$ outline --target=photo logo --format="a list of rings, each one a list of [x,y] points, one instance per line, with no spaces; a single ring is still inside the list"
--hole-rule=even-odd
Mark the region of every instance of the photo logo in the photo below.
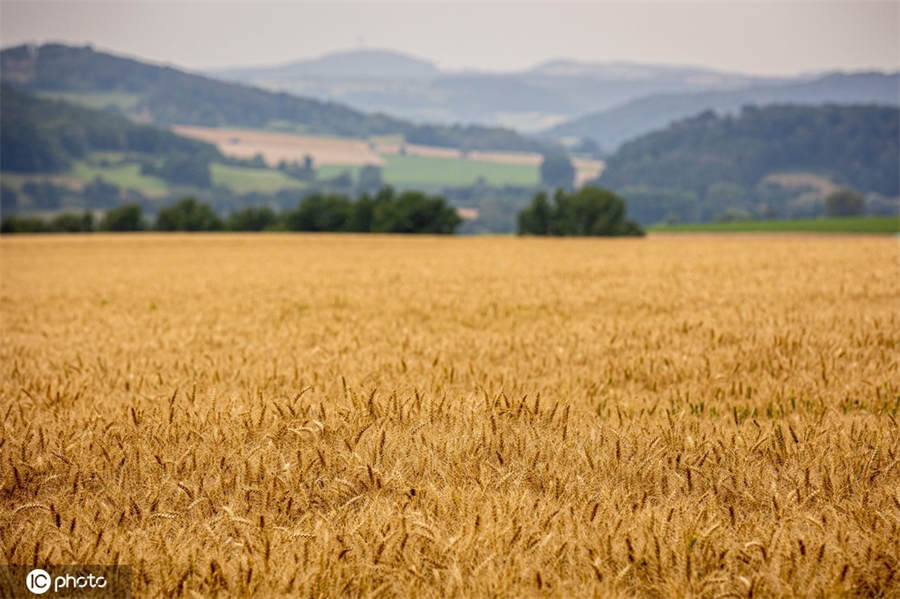
[[[42,569],[32,569],[26,577],[26,586],[29,591],[35,594],[42,594],[49,590],[51,583],[51,578],[48,572]]]

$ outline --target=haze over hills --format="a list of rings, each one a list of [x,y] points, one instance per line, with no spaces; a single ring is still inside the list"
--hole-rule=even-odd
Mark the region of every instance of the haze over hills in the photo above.
[[[338,101],[357,108],[422,121],[450,123],[466,122],[513,127],[525,133],[540,132],[550,139],[590,137],[609,151],[624,141],[684,117],[710,109],[733,111],[745,104],[762,104],[774,102],[819,103],[868,103],[897,104],[897,74],[863,73],[838,73],[784,77],[763,77],[690,66],[645,64],[630,62],[587,62],[565,59],[550,60],[517,72],[452,71],[439,69],[433,62],[389,50],[363,49],[336,53],[279,66],[217,70],[211,73],[218,77],[326,100]]]
[[[515,73],[441,70],[433,63],[388,51],[357,51],[272,67],[230,71],[219,76],[267,78],[305,86],[340,97],[340,102],[297,95],[215,78],[82,47],[51,44],[18,46],[0,51],[0,70],[4,86],[4,153],[20,162],[4,161],[3,170],[17,172],[4,192],[4,205],[19,212],[65,206],[106,207],[130,193],[153,208],[168,195],[188,189],[221,211],[264,202],[284,207],[317,190],[373,189],[382,184],[417,186],[445,194],[451,203],[478,215],[471,231],[514,231],[515,215],[539,186],[581,184],[604,171],[596,143],[608,151],[633,138],[610,156],[600,184],[622,192],[641,221],[714,219],[730,214],[806,216],[822,213],[822,191],[847,183],[870,195],[869,211],[893,210],[897,190],[884,182],[896,181],[896,122],[898,74],[858,73],[771,79],[690,67],[552,60]],[[544,175],[540,155],[568,139],[595,141],[571,148],[579,177],[565,183]],[[493,125],[430,125],[453,114],[461,122],[518,120],[526,130],[559,118],[564,113],[581,116],[532,136]],[[186,145],[187,141],[134,123],[155,125],[215,143],[216,147]],[[840,144],[844,138],[853,150],[805,162],[796,157]],[[120,187],[98,205],[87,185],[100,185],[103,176]],[[20,95],[21,91],[91,107],[91,113]],[[733,114],[748,104],[760,108],[734,121],[722,116],[709,118],[710,110]],[[396,116],[348,107],[347,101],[388,107]],[[890,114],[874,106],[797,108],[795,104],[821,104],[889,105]],[[721,146],[704,146],[707,131],[716,131]],[[789,156],[776,151],[788,142],[802,144]],[[59,189],[78,181],[78,193]],[[678,178],[691,172],[696,187]],[[826,141],[802,145],[808,137]],[[409,115],[430,119],[417,124]]]
[[[639,98],[613,108],[593,113],[555,126],[542,133],[554,139],[569,137],[589,137],[605,148],[613,149],[623,142],[667,125],[672,122],[708,110],[723,112],[734,112],[747,105],[763,105],[775,103],[816,104],[836,103],[841,104],[876,104],[894,106],[900,105],[900,74],[864,73],[845,74],[835,73],[807,81],[786,83],[735,90],[684,94],[661,94]]]
[[[254,78],[261,77],[274,81],[282,81],[289,82],[299,77],[308,77],[377,79],[386,78],[413,79],[433,77],[439,75],[440,71],[434,63],[405,54],[388,50],[366,49],[329,54],[313,59],[296,61],[281,65],[222,69],[209,71],[210,75],[229,80],[244,80],[252,82]]]
[[[339,101],[363,110],[383,112],[419,121],[464,122],[511,126],[526,132],[534,131],[561,120],[611,106],[641,96],[654,93],[733,89],[737,87],[772,82],[777,80],[693,67],[654,65],[618,62],[584,62],[562,59],[545,62],[524,71],[501,73],[472,70],[459,71],[441,70],[431,61],[388,50],[365,49],[340,52],[278,66],[216,70],[208,73],[221,78],[322,99]]]
[[[404,119],[378,114],[368,114],[337,103],[273,92],[251,86],[222,81],[176,69],[96,51],[89,47],[76,47],[59,44],[47,44],[39,47],[25,45],[4,49],[0,55],[0,74],[5,82],[33,91],[99,107],[114,108],[131,117],[165,126],[173,124],[262,128],[276,128],[293,132],[315,133],[359,137],[374,135],[403,135],[408,142],[467,149],[512,150],[541,150],[542,144],[511,130],[493,127],[463,126],[448,127],[419,125]]]

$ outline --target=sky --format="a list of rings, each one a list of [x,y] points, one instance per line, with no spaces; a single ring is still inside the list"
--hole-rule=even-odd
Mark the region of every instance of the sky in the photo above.
[[[703,66],[715,69],[767,75],[787,75],[835,70],[900,70],[900,2],[806,0],[799,2],[708,0],[702,3],[665,0],[638,2],[405,2],[229,2],[202,0],[173,2],[160,0],[87,2],[31,0],[23,2],[0,0],[0,42],[5,47],[27,42],[65,41],[196,70],[234,66],[277,64],[363,46],[397,50],[434,61],[442,69],[519,70],[550,59],[567,58],[588,61],[626,61]]]

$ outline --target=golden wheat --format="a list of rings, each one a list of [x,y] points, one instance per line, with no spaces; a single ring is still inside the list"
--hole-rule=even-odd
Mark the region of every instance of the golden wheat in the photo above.
[[[485,597],[780,597],[897,595],[900,591],[900,258],[897,240],[841,237],[656,237],[634,240],[237,235],[16,238],[2,240],[2,442],[0,446],[0,559],[12,564],[131,563],[136,596]]]

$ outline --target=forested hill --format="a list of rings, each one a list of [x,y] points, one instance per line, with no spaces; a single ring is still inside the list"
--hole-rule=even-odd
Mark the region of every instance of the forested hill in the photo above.
[[[509,129],[477,126],[426,126],[378,114],[367,114],[338,104],[267,91],[254,87],[221,81],[164,66],[155,65],[96,51],[89,47],[74,47],[57,44],[48,44],[38,47],[24,45],[5,49],[0,56],[0,72],[4,81],[37,92],[64,94],[73,99],[114,106],[131,116],[137,116],[165,126],[174,124],[263,128],[275,125],[294,127],[306,132],[358,137],[385,134],[403,134],[408,142],[471,149],[524,150],[541,150],[542,144]]]
[[[764,107],[745,107],[737,116],[720,116],[708,111],[697,116],[674,123],[667,128],[625,143],[608,160],[598,183],[622,192],[629,201],[629,210],[647,211],[638,218],[647,223],[671,213],[684,221],[714,218],[728,208],[755,212],[764,195],[763,183],[769,174],[802,172],[821,176],[838,185],[848,185],[862,191],[894,197],[900,193],[900,159],[898,144],[900,137],[900,109],[893,107],[828,105],[820,106],[773,105]],[[765,208],[779,214],[783,206],[771,205]],[[663,205],[669,201],[674,203],[668,209]]]
[[[866,73],[834,73],[808,81],[797,81],[775,85],[765,85],[736,90],[716,90],[697,93],[676,93],[652,95],[632,100],[616,107],[586,115],[555,126],[545,133],[550,137],[589,137],[605,148],[612,150],[624,142],[661,128],[676,120],[686,118],[706,110],[721,112],[737,112],[745,105],[795,104],[811,105],[838,104],[857,104],[900,105],[898,93],[900,74]]]
[[[73,105],[62,101],[39,98],[4,84],[0,88],[0,168],[5,171],[34,172],[58,172],[69,168],[72,162],[96,151],[122,151],[164,156],[178,154],[208,160],[222,157],[213,145],[179,136],[169,131],[134,123],[123,116]]]
[[[777,105],[765,107],[745,107],[739,116],[718,116],[711,111],[676,123],[667,128],[626,143],[609,160],[600,181],[614,188],[634,183],[702,190],[712,183],[726,181],[753,187],[768,173],[800,170],[829,175],[837,182],[847,184],[861,190],[896,196],[900,177],[898,154],[898,135],[900,131],[900,109],[889,107],[827,105],[823,107]]]

